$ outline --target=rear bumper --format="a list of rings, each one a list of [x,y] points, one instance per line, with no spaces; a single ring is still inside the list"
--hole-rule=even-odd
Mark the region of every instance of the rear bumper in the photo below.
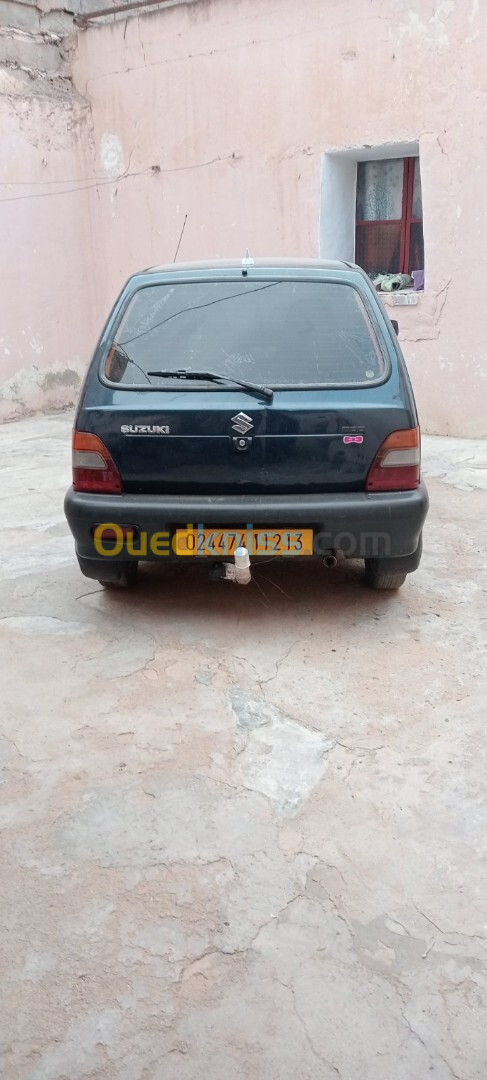
[[[84,558],[108,560],[96,552],[92,532],[93,526],[101,523],[133,526],[150,537],[159,532],[174,532],[175,527],[192,526],[238,528],[298,528],[313,528],[315,536],[315,555],[320,556],[331,549],[342,551],[345,556],[352,558],[403,557],[416,551],[428,507],[428,493],[422,482],[415,491],[378,493],[331,493],[305,496],[279,495],[172,496],[166,495],[98,495],[74,492],[70,487],[65,498],[65,514],[76,544],[77,555]],[[111,561],[127,561],[127,553],[123,551],[119,556],[109,556]],[[144,559],[157,562],[157,556],[149,553]],[[177,558],[169,547],[169,558]]]

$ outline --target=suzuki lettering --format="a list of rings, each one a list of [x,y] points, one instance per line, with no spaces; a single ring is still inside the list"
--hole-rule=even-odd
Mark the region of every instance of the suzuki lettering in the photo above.
[[[165,425],[122,425],[120,430],[123,435],[162,435],[169,434],[170,430],[169,426]]]

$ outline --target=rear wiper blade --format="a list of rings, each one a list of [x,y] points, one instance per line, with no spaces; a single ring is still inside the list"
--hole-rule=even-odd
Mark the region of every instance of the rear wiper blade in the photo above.
[[[196,371],[183,369],[179,369],[174,371],[162,370],[148,371],[147,376],[152,377],[169,378],[193,380],[202,380],[227,383],[240,386],[241,388],[250,392],[260,394],[272,401],[274,395],[274,391],[268,387],[217,373],[205,371]]]

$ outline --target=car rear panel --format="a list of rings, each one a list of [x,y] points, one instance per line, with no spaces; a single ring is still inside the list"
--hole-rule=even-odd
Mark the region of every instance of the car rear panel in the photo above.
[[[207,390],[198,392],[160,392],[145,396],[133,391],[103,391],[114,399],[103,408],[83,405],[77,417],[77,429],[96,433],[106,445],[120,471],[125,492],[137,493],[226,494],[233,493],[308,493],[324,491],[363,491],[368,470],[381,443],[391,431],[414,426],[413,413],[400,402],[390,404],[390,388],[379,406],[377,399],[380,388],[357,391],[277,391],[270,406],[245,393]],[[239,447],[240,439],[231,419],[243,411],[254,425],[245,436],[245,449]],[[168,434],[122,434],[122,428],[169,427]]]

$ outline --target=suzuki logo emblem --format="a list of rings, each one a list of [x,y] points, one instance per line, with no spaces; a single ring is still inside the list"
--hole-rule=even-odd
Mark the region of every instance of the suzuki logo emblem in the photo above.
[[[254,427],[252,418],[243,412],[240,412],[231,418],[233,430],[237,431],[240,435],[244,435]]]

